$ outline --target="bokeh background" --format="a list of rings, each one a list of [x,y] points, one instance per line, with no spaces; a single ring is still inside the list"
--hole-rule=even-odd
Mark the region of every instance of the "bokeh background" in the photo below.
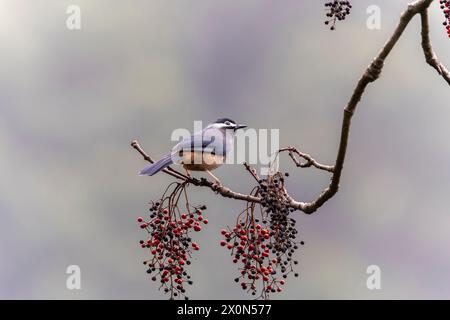
[[[134,218],[146,213],[148,200],[156,198],[171,178],[164,175],[144,178],[135,174],[145,163],[128,145],[136,137],[155,158],[164,154],[171,145],[170,136],[174,128],[192,128],[194,120],[210,121],[226,115],[255,128],[280,128],[281,145],[296,145],[325,163],[333,163],[336,154],[342,111],[360,75],[393,30],[407,0],[353,1],[353,13],[331,33],[324,25],[324,1],[214,0],[179,1],[59,0],[0,0],[0,299],[165,299],[148,277],[141,262],[145,255],[137,245],[142,233]],[[314,215],[295,214],[305,245],[298,254],[300,278],[288,281],[285,292],[273,298],[294,299],[345,299],[450,298],[450,127],[449,88],[425,62],[420,48],[419,21],[416,17],[389,58],[381,79],[367,89],[354,120],[340,192]],[[226,200],[206,190],[193,190],[193,200],[207,204],[210,223],[204,232],[195,236],[202,247],[191,268],[196,284],[189,290],[191,299],[249,299],[233,281],[236,271],[226,251],[219,247],[220,229],[233,222],[244,203]],[[301,200],[312,200],[328,182],[329,175],[312,170],[296,170],[286,158],[281,165],[292,174],[288,182],[291,193]],[[442,61],[450,65],[450,43],[441,25],[443,18],[436,1],[431,10],[431,37]],[[225,184],[244,193],[253,184],[239,165],[220,167],[216,172]],[[72,3],[81,7],[82,29],[74,32],[66,29],[66,7]],[[66,268],[73,263],[82,269],[82,290],[66,290]],[[371,291],[366,288],[366,266],[377,264],[382,271],[382,289]],[[382,30],[366,29],[366,8],[374,3],[381,7]]]

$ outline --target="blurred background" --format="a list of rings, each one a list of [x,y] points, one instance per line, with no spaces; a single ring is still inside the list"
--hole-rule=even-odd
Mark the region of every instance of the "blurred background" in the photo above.
[[[128,144],[135,138],[157,159],[171,147],[170,136],[174,127],[192,129],[194,119],[206,122],[226,116],[255,128],[279,128],[281,146],[295,145],[321,162],[332,164],[336,156],[343,109],[360,75],[390,35],[408,0],[353,1],[353,13],[331,33],[324,25],[324,1],[214,0],[179,1],[59,0],[0,0],[0,299],[167,299],[149,279],[142,264],[145,254],[137,244],[143,235],[136,222],[136,217],[147,214],[147,202],[158,197],[170,176],[138,177],[137,172],[146,164]],[[450,93],[445,82],[425,63],[420,46],[420,20],[415,18],[390,56],[380,80],[369,87],[354,118],[340,192],[312,216],[294,213],[304,245],[298,253],[300,278],[289,279],[284,292],[273,299],[345,299],[450,298],[450,139]],[[233,281],[237,272],[226,250],[219,247],[220,229],[234,222],[244,203],[225,199],[204,190],[192,190],[193,202],[207,204],[210,224],[196,237],[203,250],[196,254],[191,270],[195,283],[188,295],[195,299],[250,299]],[[313,200],[329,181],[329,175],[310,169],[297,169],[284,157],[282,167],[291,173],[288,183],[290,192],[302,201]],[[442,28],[443,15],[436,0],[431,9],[431,37],[441,60],[450,66],[450,42]],[[227,165],[214,171],[223,183],[238,191],[248,192],[253,182],[239,165]],[[66,290],[66,267],[73,264],[81,267],[82,290]],[[70,3],[81,7],[81,30],[73,31],[66,29],[67,7]],[[381,268],[381,290],[366,289],[366,268],[373,263]],[[381,30],[368,30],[366,8],[373,3],[381,7]]]

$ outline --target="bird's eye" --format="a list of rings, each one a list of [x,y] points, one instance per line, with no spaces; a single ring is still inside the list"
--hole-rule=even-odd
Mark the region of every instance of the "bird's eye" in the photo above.
[[[228,121],[225,122],[226,125],[230,125],[231,123]]]

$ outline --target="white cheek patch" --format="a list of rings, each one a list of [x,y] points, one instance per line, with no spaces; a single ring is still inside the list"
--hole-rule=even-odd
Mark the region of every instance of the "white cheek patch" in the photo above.
[[[220,129],[228,127],[230,125],[227,125],[223,123],[220,123],[213,125]]]

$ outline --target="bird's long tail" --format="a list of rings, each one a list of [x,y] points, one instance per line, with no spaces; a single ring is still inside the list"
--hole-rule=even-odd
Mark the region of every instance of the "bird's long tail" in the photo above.
[[[147,166],[142,170],[139,173],[139,175],[144,176],[144,175],[151,176],[162,170],[167,167],[173,163],[171,156],[171,154],[169,154],[164,157],[156,162]]]

